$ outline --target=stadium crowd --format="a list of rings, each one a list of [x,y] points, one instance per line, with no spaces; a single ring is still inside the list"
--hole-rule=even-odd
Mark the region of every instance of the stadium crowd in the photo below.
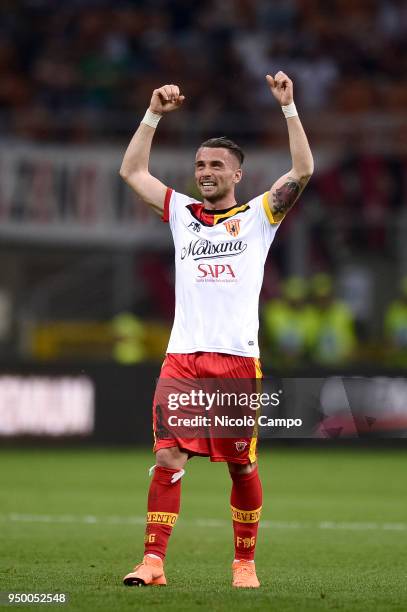
[[[260,340],[263,364],[267,367],[272,366],[282,371],[310,367],[351,367],[357,364],[364,365],[403,368],[407,365],[407,276],[389,286],[390,298],[380,302],[379,289],[364,268],[350,268],[350,274],[331,276],[325,272],[319,272],[308,277],[282,275],[270,260],[266,263],[265,280],[260,303]],[[167,257],[143,253],[142,279],[138,273],[135,279],[142,298],[128,307],[127,311],[118,312],[110,319],[97,319],[90,311],[84,319],[77,318],[40,320],[21,330],[25,335],[18,334],[10,296],[3,287],[0,292],[0,357],[15,356],[19,345],[24,345],[23,358],[44,361],[72,360],[115,361],[121,364],[133,364],[145,361],[160,361],[168,343],[174,309],[174,282],[172,265]]]
[[[319,273],[307,278],[292,276],[284,278],[274,287],[274,296],[267,298],[267,289],[263,291],[260,311],[261,319],[260,333],[263,363],[283,371],[316,366],[325,368],[340,367],[348,368],[357,364],[384,365],[404,368],[407,362],[407,277],[403,278],[389,303],[385,304],[376,336],[366,323],[355,302],[351,300],[339,283],[326,273]],[[113,349],[113,358],[120,363],[137,363],[146,358],[155,358],[159,351],[165,351],[173,308],[163,308],[173,296],[173,288],[161,288],[162,301],[148,301],[149,313],[143,312],[142,304],[137,308],[138,314],[122,313],[111,321],[116,329],[120,323],[120,331]],[[153,328],[145,325],[151,318],[167,322],[161,329],[161,340],[158,347],[153,346],[149,338]],[[156,310],[151,310],[152,303],[157,306]]]
[[[266,323],[288,313],[289,274],[284,239],[298,214],[308,225],[309,273],[329,270],[336,278],[348,263],[358,258],[362,268],[348,294],[363,293],[362,306],[353,308],[348,349],[356,355],[360,341],[381,345],[385,337],[405,338],[405,294],[390,313],[389,300],[404,273],[402,264],[403,234],[397,230],[406,226],[407,168],[405,128],[398,130],[399,141],[389,132],[391,146],[360,147],[360,134],[353,126],[347,132],[346,123],[356,116],[358,125],[368,116],[387,131],[394,117],[404,115],[407,104],[407,4],[401,0],[225,0],[208,0],[204,5],[183,0],[71,0],[68,4],[50,0],[4,0],[0,6],[0,129],[3,136],[31,141],[67,143],[119,142],[122,146],[144,111],[152,89],[163,82],[180,83],[188,99],[182,114],[160,124],[159,144],[194,147],[203,137],[226,133],[244,147],[276,144],[276,132],[286,125],[276,126],[271,118],[259,121],[272,106],[263,75],[281,69],[294,78],[297,107],[304,113],[312,144],[318,146],[319,131],[312,128],[328,110],[340,122],[336,137],[327,142],[336,150],[335,163],[319,165],[299,204],[283,224],[266,269],[263,302],[265,351],[277,343]],[[150,316],[167,327],[173,311],[173,283],[169,252],[147,256],[137,270],[136,282],[145,288],[145,300],[137,312],[143,323]],[[369,266],[379,273],[384,262],[391,274],[382,274],[387,297],[379,303],[369,290]],[[5,324],[0,343],[9,351],[12,324]],[[297,359],[307,359],[316,346],[314,341]],[[317,308],[309,288],[304,304]],[[133,334],[140,335],[136,324],[130,322]],[[287,148],[285,131],[280,144]],[[271,298],[281,301],[269,308]],[[118,346],[127,355],[128,347]],[[5,320],[11,319],[5,307]]]
[[[96,137],[112,137],[134,125],[134,117],[143,111],[152,89],[162,82],[180,82],[188,98],[188,110],[198,117],[201,130],[219,125],[233,137],[237,129],[245,142],[262,143],[263,131],[256,128],[259,110],[270,106],[268,91],[264,84],[264,74],[281,69],[291,75],[296,85],[296,99],[303,112],[317,112],[323,109],[348,113],[375,111],[399,112],[407,107],[407,9],[404,0],[256,0],[208,0],[204,5],[186,0],[137,0],[75,0],[62,4],[54,0],[5,0],[0,7],[0,64],[2,75],[0,90],[1,127],[3,132],[36,139],[64,139],[68,141],[88,141]],[[245,134],[237,118],[244,116]]]

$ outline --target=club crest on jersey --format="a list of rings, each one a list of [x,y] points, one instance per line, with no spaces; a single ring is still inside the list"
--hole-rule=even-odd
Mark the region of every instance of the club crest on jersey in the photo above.
[[[244,451],[248,443],[245,441],[236,441],[235,444],[236,449],[239,453],[240,452]]]
[[[223,224],[228,232],[228,233],[234,237],[238,236],[240,229],[240,219],[235,219],[237,220],[229,220],[224,222]]]

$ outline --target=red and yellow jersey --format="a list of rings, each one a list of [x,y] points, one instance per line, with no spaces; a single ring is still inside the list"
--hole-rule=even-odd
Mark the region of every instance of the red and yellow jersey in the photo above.
[[[279,225],[273,219],[267,203],[268,193],[258,196],[247,203],[223,210],[211,211],[187,196],[168,189],[164,207],[163,220],[169,222],[175,246],[176,284],[176,301],[175,316],[167,353],[218,352],[253,357],[259,357],[258,338],[258,305],[266,257]]]

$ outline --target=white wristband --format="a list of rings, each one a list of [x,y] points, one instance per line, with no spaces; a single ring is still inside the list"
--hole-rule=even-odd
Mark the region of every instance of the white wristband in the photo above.
[[[290,117],[298,116],[298,113],[294,102],[292,102],[288,105],[286,105],[281,107],[284,115],[286,119]]]
[[[155,129],[157,126],[162,116],[158,114],[154,113],[148,109],[147,110],[141,122]]]

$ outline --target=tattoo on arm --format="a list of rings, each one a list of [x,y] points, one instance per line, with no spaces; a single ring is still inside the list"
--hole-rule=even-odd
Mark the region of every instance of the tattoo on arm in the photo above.
[[[272,205],[271,210],[275,222],[281,221],[294,204],[307,183],[308,179],[307,177],[296,179],[289,177],[283,185],[272,192]]]

